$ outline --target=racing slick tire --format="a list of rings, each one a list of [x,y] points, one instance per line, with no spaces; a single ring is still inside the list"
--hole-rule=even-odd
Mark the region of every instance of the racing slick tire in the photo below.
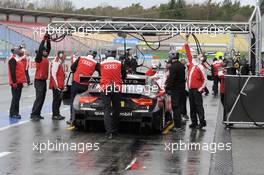
[[[152,121],[152,131],[157,134],[161,133],[164,127],[165,119],[165,101],[164,101],[162,109],[161,109],[157,112],[154,114]]]

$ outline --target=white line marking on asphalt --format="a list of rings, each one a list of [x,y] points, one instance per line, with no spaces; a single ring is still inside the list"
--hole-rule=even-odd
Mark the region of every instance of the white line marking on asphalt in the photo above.
[[[34,95],[29,95],[27,96],[23,97],[25,98],[31,98],[36,96]]]
[[[10,152],[1,152],[0,154],[0,158],[4,157],[12,153]]]
[[[24,124],[30,122],[28,121],[21,121],[21,122],[14,124],[13,124],[0,128],[0,132],[10,128]]]
[[[0,132],[8,129],[14,127],[25,124],[31,121],[29,120],[25,121],[22,121],[18,123],[9,125],[4,127],[0,128]],[[62,111],[60,112],[65,111],[66,111],[70,109],[71,108],[67,107],[60,110]],[[45,113],[42,115],[50,115],[53,113]]]

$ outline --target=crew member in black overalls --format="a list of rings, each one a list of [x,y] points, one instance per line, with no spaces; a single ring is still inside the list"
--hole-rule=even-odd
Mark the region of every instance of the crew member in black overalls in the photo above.
[[[178,131],[182,130],[181,124],[182,125],[181,115],[182,107],[182,103],[184,103],[185,89],[185,81],[186,83],[185,76],[185,67],[179,60],[179,53],[173,52],[171,52],[169,56],[171,60],[171,65],[169,68],[169,75],[166,82],[166,91],[168,95],[171,95],[171,101],[173,113],[174,120],[174,124],[175,128],[172,130],[177,132]]]

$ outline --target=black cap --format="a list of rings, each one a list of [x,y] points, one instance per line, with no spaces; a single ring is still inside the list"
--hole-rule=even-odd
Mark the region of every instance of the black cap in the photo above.
[[[14,54],[15,50],[15,48],[11,48],[11,53]]]
[[[97,51],[93,50],[89,50],[87,54],[88,55],[93,55],[91,56],[96,57],[97,53]]]
[[[180,57],[178,52],[174,51],[170,51],[169,54],[169,60],[177,59],[178,61],[179,57]]]
[[[106,57],[114,57],[115,59],[116,55],[116,50],[108,50],[106,53]]]
[[[63,55],[64,53],[64,51],[60,50],[60,52],[59,50],[57,55],[60,56],[58,55],[62,53]]]

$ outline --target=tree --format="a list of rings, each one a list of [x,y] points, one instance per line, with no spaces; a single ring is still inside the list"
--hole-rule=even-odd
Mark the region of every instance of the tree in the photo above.
[[[29,10],[35,10],[35,7],[33,3],[29,3],[26,8]]]
[[[9,8],[25,8],[27,4],[27,0],[1,0],[0,4],[2,7]]]
[[[36,8],[39,10],[47,10],[57,12],[64,12],[68,13],[73,12],[75,8],[72,1],[70,0],[37,0],[33,3],[36,4]]]
[[[201,4],[187,4],[185,0],[171,0],[167,3],[161,4],[158,6],[154,6],[150,8],[145,8],[139,3],[132,3],[130,6],[122,8],[115,7],[105,4],[99,6],[94,8],[87,8],[75,9],[74,2],[73,0],[0,0],[0,7],[17,8],[24,8],[32,10],[38,10],[56,12],[81,14],[94,15],[106,16],[137,17],[156,18],[179,19],[202,20],[231,20],[246,21],[249,17],[253,11],[253,7],[248,5],[242,7],[239,0],[224,0],[220,3],[216,3],[216,0],[204,0],[205,2]],[[264,11],[264,0],[261,0],[261,6],[262,14]]]
[[[182,19],[186,18],[185,17],[185,9],[184,8],[186,7],[186,3],[185,0],[177,0],[175,8],[176,13],[176,17]]]

